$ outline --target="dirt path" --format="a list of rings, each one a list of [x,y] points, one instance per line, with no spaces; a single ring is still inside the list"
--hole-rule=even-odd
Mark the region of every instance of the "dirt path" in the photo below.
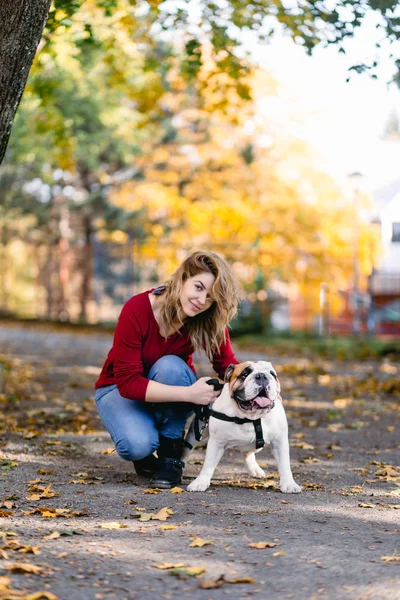
[[[182,493],[148,493],[146,482],[135,476],[131,465],[112,453],[110,440],[96,415],[92,385],[112,340],[109,335],[77,335],[38,328],[25,329],[0,324],[0,351],[3,362],[3,389],[0,398],[0,516],[0,598],[79,600],[109,599],[192,598],[202,600],[231,598],[259,598],[400,600],[400,530],[399,425],[400,367],[389,362],[343,363],[285,357],[272,358],[280,377],[290,429],[292,468],[296,479],[305,489],[300,495],[282,495],[275,487],[275,466],[269,449],[261,451],[260,462],[269,472],[265,483],[246,476],[239,453],[233,452],[224,455],[211,490],[203,494],[186,493],[186,484],[198,473],[205,451],[197,449],[187,464]],[[200,373],[212,374],[200,363]],[[177,568],[160,569],[166,563]],[[204,573],[188,571],[188,566]]]

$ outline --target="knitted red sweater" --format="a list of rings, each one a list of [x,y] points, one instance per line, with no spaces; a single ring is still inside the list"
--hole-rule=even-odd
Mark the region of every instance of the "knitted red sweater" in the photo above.
[[[160,357],[167,355],[175,355],[183,359],[195,373],[192,360],[193,348],[186,326],[166,340],[161,336],[158,324],[155,318],[149,297],[150,290],[134,296],[128,300],[122,309],[114,335],[113,345],[108,355],[99,377],[95,385],[95,389],[116,383],[119,391],[123,397],[145,402],[146,391],[149,381],[146,376],[153,365]],[[213,357],[213,368],[222,379],[226,369],[230,364],[238,362],[233,353],[228,332],[226,330],[226,340],[221,346],[218,354]]]

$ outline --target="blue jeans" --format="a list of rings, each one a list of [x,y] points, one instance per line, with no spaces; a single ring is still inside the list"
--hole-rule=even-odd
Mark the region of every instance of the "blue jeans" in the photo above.
[[[153,453],[159,447],[159,434],[171,438],[179,438],[183,436],[186,421],[192,410],[192,404],[182,402],[150,403],[132,400],[121,396],[115,384],[100,388],[95,391],[95,400],[100,417],[115,445],[116,450],[121,458],[131,461],[139,460]],[[159,359],[149,371],[148,378],[163,384],[178,386],[191,386],[196,380],[196,375],[180,357],[169,355]]]

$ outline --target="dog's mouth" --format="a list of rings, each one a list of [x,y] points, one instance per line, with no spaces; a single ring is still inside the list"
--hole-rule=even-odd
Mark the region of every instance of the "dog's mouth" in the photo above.
[[[250,411],[259,410],[266,411],[270,410],[274,407],[275,401],[270,398],[265,388],[261,388],[255,397],[251,399],[245,399],[238,393],[234,395],[236,401],[241,409],[246,411]]]

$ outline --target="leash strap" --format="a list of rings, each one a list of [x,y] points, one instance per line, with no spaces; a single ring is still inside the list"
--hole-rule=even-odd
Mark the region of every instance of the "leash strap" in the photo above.
[[[204,405],[196,407],[196,413],[195,417],[194,426],[195,437],[196,441],[201,441],[203,433],[208,423],[210,415],[210,409],[208,405]],[[202,425],[200,428],[200,421],[202,421]]]

